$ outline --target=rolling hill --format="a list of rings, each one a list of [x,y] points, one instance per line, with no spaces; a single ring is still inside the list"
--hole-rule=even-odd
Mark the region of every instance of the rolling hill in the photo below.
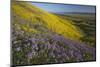
[[[36,23],[37,23],[41,24],[46,27],[50,30],[54,32],[64,36],[71,39],[81,39],[79,38],[83,36],[83,35],[79,29],[70,23],[71,22],[60,18],[53,14],[45,11],[30,4],[23,2],[15,2],[17,3],[12,3],[13,7],[12,5],[13,12],[15,15],[20,17],[25,20],[30,21],[28,22],[34,25]],[[28,27],[27,25],[26,27]]]

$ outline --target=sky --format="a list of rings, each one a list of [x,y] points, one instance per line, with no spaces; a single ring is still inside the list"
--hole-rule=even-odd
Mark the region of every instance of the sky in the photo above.
[[[55,12],[53,13],[60,12],[78,12],[91,13],[95,13],[95,6],[88,6],[84,5],[86,6],[82,5],[78,5],[66,4],[60,4],[48,3],[44,3],[36,2],[32,2],[31,4],[38,7],[43,9],[44,10],[45,10],[49,12]]]

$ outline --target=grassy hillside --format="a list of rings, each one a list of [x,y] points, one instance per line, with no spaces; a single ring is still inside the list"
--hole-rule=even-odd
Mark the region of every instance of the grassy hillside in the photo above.
[[[60,18],[55,15],[45,11],[41,9],[36,7],[24,2],[17,2],[12,4],[13,12],[15,14],[28,21],[30,21],[30,23],[34,23],[32,24],[37,23],[39,22],[40,25],[40,23],[46,26],[46,27],[52,31],[64,36],[68,38],[68,37],[72,39],[78,39],[83,36],[82,35],[82,34],[79,29],[76,28],[78,27],[76,27],[70,23],[71,22]],[[43,22],[41,23],[40,20],[41,21]]]
[[[95,14],[86,14],[88,15],[84,14],[86,15],[82,14],[67,14],[69,15],[65,14],[67,15],[58,15],[59,17],[65,19],[66,20],[73,21],[71,23],[76,26],[77,26],[81,29],[84,34],[84,35],[81,39],[81,40],[89,45],[94,46],[95,46],[95,41],[96,37],[95,39],[96,35],[95,32],[96,34],[96,21]]]

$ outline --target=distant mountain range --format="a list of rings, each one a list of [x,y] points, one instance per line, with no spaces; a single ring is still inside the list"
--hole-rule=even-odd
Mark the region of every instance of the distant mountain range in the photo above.
[[[79,14],[90,15],[95,15],[97,13],[93,13],[83,12],[54,12],[52,13],[59,14],[65,14],[63,15],[68,14]]]

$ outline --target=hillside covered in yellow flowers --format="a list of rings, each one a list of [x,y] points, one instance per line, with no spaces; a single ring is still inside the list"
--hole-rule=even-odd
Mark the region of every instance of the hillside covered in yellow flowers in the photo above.
[[[26,27],[24,26],[25,31],[27,27],[28,28],[29,28],[27,24],[29,24],[29,23],[34,25],[35,24],[41,24],[46,27],[50,30],[63,36],[66,37],[73,39],[74,37],[74,39],[78,39],[83,36],[83,33],[75,26],[70,23],[73,21],[65,20],[51,13],[47,12],[43,10],[28,3],[22,2],[15,2],[17,3],[12,3],[12,7],[13,11],[12,12],[16,15],[20,17],[25,20],[30,21],[26,23],[27,26]],[[37,30],[33,28],[34,32],[35,31]],[[17,21],[16,24],[18,24]],[[32,28],[28,29],[31,30],[31,29]],[[24,23],[23,21],[22,23]],[[22,27],[23,29],[23,26]]]

